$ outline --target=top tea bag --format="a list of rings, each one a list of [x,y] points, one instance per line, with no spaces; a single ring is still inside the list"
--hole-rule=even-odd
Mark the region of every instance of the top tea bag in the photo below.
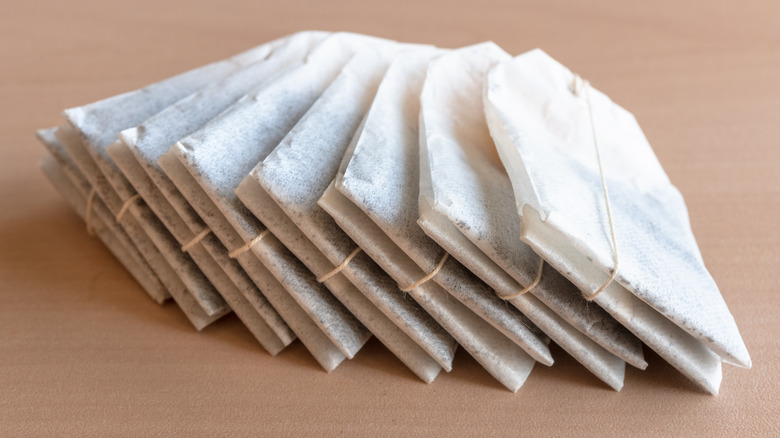
[[[485,120],[482,105],[482,78],[492,64],[485,59],[508,59],[508,55],[492,42],[444,55],[428,68],[428,77],[433,78],[423,91],[421,116],[423,131],[420,136],[421,171],[419,181],[413,182],[420,185],[419,225],[426,233],[492,287],[500,297],[510,298],[513,304],[557,343],[597,376],[617,390],[622,388],[625,364],[610,352],[642,368],[646,366],[639,341],[598,306],[589,306],[574,286],[549,267],[539,283],[534,283],[541,259],[515,236],[520,221],[514,210],[511,185],[496,154]],[[386,147],[372,154],[374,165],[388,170],[388,175],[378,173],[385,184],[402,185],[409,203],[416,197],[417,190],[404,186],[400,172],[389,170]],[[505,258],[519,278],[519,283],[487,257],[477,245],[487,249],[494,255]],[[360,186],[361,180],[374,177],[364,169],[351,185]],[[363,153],[352,162],[367,167],[368,157]],[[371,192],[353,190],[362,198],[373,198]],[[567,320],[577,325],[582,333],[578,332]],[[448,81],[435,79],[445,77]]]
[[[713,280],[704,265],[691,230],[684,201],[667,177],[633,116],[540,50],[535,50],[499,65],[490,72],[484,86],[485,110],[491,133],[513,185],[518,210],[523,219],[521,238],[579,287],[587,298],[593,299],[684,373],[712,393],[716,393],[720,382],[720,366],[713,366],[706,350],[696,345],[694,338],[719,355],[724,361],[750,368],[751,361],[732,317]],[[687,338],[663,322],[664,316],[693,337]],[[610,274],[616,269],[615,281],[609,282]]]

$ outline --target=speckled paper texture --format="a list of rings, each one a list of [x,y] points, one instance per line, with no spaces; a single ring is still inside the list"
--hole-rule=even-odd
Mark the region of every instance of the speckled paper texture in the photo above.
[[[429,67],[428,77],[446,76],[450,81],[435,81],[424,91],[421,117],[426,132],[421,134],[421,162],[420,225],[429,235],[496,290],[497,295],[510,296],[524,288],[484,254],[477,245],[504,259],[504,264],[511,267],[524,285],[530,285],[537,275],[540,258],[526,245],[519,240],[519,218],[514,210],[511,185],[496,154],[481,105],[482,77],[494,63],[509,56],[494,44],[484,44],[476,47],[462,49],[442,57]],[[538,285],[528,294],[518,296],[510,301],[556,342],[598,377],[618,391],[623,385],[624,363],[611,353],[642,368],[646,367],[639,340],[596,305],[588,305],[576,288],[564,279],[553,269],[547,269]],[[574,321],[579,332],[567,321]]]
[[[94,189],[97,194],[96,198],[100,199],[109,210],[104,221],[114,221],[126,234],[171,296],[195,327],[199,330],[225,314],[223,310],[208,317],[198,301],[192,295],[177,273],[160,252],[135,218],[131,215],[125,216],[121,222],[116,222],[115,212],[108,206],[112,203],[120,203],[119,198],[115,191],[107,184],[108,191],[103,192],[113,201],[107,202],[97,191],[95,183],[97,175],[101,174],[94,161],[87,152],[79,136],[68,123],[55,130],[55,135],[89,183],[90,190]],[[89,181],[91,175],[93,181]]]
[[[137,280],[142,287],[158,304],[162,304],[170,295],[140,254],[122,229],[114,222],[106,219],[111,217],[107,209],[100,199],[94,199],[93,204],[93,211],[95,223],[92,229],[128,269],[133,277]],[[39,139],[55,159],[56,163],[42,163],[43,169],[50,177],[62,182],[64,186],[62,192],[82,219],[86,219],[86,203],[91,187],[88,182],[77,168],[68,153],[54,136],[55,128],[38,131],[37,135]],[[67,181],[62,180],[61,175],[65,176]]]
[[[213,63],[138,90],[122,94],[90,104],[64,111],[67,122],[58,132],[64,145],[99,196],[114,215],[118,214],[125,201],[135,192],[107,154],[106,149],[115,139],[120,130],[136,125],[171,104],[213,81],[221,78],[245,65],[250,64],[264,58],[284,39],[268,43],[224,61]],[[149,214],[140,222],[133,215],[125,215],[121,224],[141,253],[175,299],[193,296],[204,311],[216,319],[230,310],[219,295],[196,273],[197,269],[191,262],[173,255],[174,242],[163,226]],[[154,240],[167,246],[160,248],[156,247]]]
[[[242,246],[263,232],[264,227],[241,203],[233,191],[254,165],[265,157],[321,94],[360,46],[378,40],[351,34],[337,34],[326,39],[307,58],[303,65],[292,67],[259,90],[246,96],[200,130],[177,143],[172,150],[218,209],[214,214],[222,214],[227,221],[226,226],[236,231],[243,241],[238,246],[224,242],[231,251]],[[348,357],[352,357],[371,335],[350,312],[291,254],[287,255],[283,247],[273,259],[266,258],[268,249],[276,240],[271,236],[252,247],[272,272],[319,326],[342,351]],[[286,258],[286,264],[276,263],[279,257]],[[240,260],[247,255],[248,251],[238,256]]]
[[[164,174],[157,164],[157,160],[173,143],[198,129],[245,94],[292,63],[301,61],[307,53],[328,34],[321,32],[301,32],[284,39],[284,43],[276,47],[262,60],[247,66],[179,101],[135,127],[120,132],[121,143],[116,142],[108,147],[108,152],[134,187],[182,246],[191,240],[204,229],[205,225]],[[247,311],[239,311],[236,307],[249,305],[247,299],[255,303],[260,317],[286,345],[295,338],[258,289],[248,278],[235,263],[227,257],[216,257],[223,263],[216,263],[213,254],[227,253],[225,249],[213,235],[209,235],[199,243],[191,246],[187,252],[223,296],[235,296],[235,288],[239,289],[244,297],[233,299],[231,306],[243,320],[254,321]],[[167,197],[175,199],[175,205],[183,206],[181,214],[172,206]],[[131,150],[134,156],[121,158],[124,154],[124,149]],[[256,322],[252,322],[256,334],[263,328]],[[266,339],[263,344],[270,344]]]
[[[331,371],[346,359],[345,354],[332,342],[270,271],[251,251],[247,251],[236,259],[245,272],[263,293],[267,299],[320,365],[327,371]],[[217,238],[225,245],[241,245],[242,239],[219,212],[211,200],[172,152],[167,152],[158,161],[162,169],[181,193],[192,205]],[[265,243],[275,238],[269,235],[267,239],[263,239]],[[284,257],[285,253],[277,254],[277,256]],[[268,257],[272,257],[276,254],[272,253]],[[269,248],[268,252],[274,248]]]
[[[354,56],[329,87],[275,149],[242,183],[236,192],[247,207],[251,210],[319,277],[331,271],[355,249],[356,245],[316,203],[335,175],[344,151],[374,96],[377,87],[389,63],[399,48],[377,49],[368,48]],[[418,347],[352,285],[341,276],[334,276],[324,284],[356,315],[365,314],[368,318],[360,318],[375,336],[393,343],[387,345],[425,381],[431,381],[441,368],[419,346],[426,347],[450,370],[455,343],[431,318],[419,309],[412,319],[402,320],[396,316],[395,322],[422,341]],[[363,254],[363,262],[354,259],[348,266],[349,271],[358,270],[351,277],[370,277],[373,284],[382,284],[387,282],[377,277],[385,274]],[[395,290],[369,290],[367,294],[391,293]],[[287,215],[287,219],[272,214],[274,210]],[[267,194],[257,192],[261,183]],[[375,325],[376,320],[384,322],[382,326]],[[265,221],[268,217],[275,226]],[[267,195],[273,198],[269,205]]]
[[[525,330],[529,329],[521,319],[514,320],[516,313],[494,313],[480,306],[480,299],[473,296],[484,290],[484,285],[454,260],[448,260],[434,278],[409,292],[446,330],[495,377],[511,390],[518,390],[533,366],[532,358],[521,348],[482,318],[486,316],[496,322],[500,321],[507,330],[516,322]],[[400,284],[405,286],[415,282],[430,272],[445,253],[434,244],[420,248],[428,240],[413,220],[406,222],[407,226],[416,227],[417,231],[398,224],[390,224],[385,220],[388,235],[368,218],[364,212],[337,191],[331,187],[319,202],[335,218],[337,223],[381,266]],[[403,97],[408,96],[414,101],[424,78],[424,68],[434,53],[399,57],[391,66],[381,85],[361,132],[375,128],[375,124],[391,121],[384,112],[388,106],[397,112],[399,106],[405,108]],[[520,338],[525,347],[543,360],[550,358],[546,345],[534,334],[527,338],[518,337],[519,332],[512,332],[516,341]],[[416,217],[416,209],[404,212],[388,202],[400,195],[387,192],[387,210],[401,216],[412,215]],[[351,150],[345,156],[340,174],[348,169],[347,164],[355,149],[361,145],[362,134],[355,137]],[[389,233],[407,248],[403,249],[388,237]],[[465,301],[469,306],[453,299],[453,295]],[[395,141],[392,136],[386,136],[387,141]],[[500,310],[511,309],[503,305]],[[335,178],[338,186],[341,177]],[[473,313],[477,308],[482,314]],[[413,253],[408,256],[403,250]],[[412,89],[404,92],[407,86]]]
[[[577,95],[572,90],[573,74],[541,51],[535,50],[505,63],[491,72],[485,85],[486,114],[501,157],[513,183],[518,210],[523,216],[522,239],[572,281],[587,297],[604,284],[614,266],[610,233],[594,144],[593,124],[600,150],[613,213],[620,263],[616,280],[594,300],[688,377],[710,392],[717,393],[721,377],[718,354],[728,362],[750,367],[750,359],[734,322],[715,284],[703,264],[690,228],[683,199],[669,181],[632,115],[612,102],[608,97],[589,86]]]

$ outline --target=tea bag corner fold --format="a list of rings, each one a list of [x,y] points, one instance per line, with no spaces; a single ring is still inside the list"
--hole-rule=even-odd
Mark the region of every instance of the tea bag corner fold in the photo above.
[[[720,382],[720,360],[748,368],[752,363],[735,323],[719,291],[702,260],[689,223],[685,203],[664,172],[633,116],[538,49],[496,66],[487,77],[484,89],[485,113],[491,133],[513,185],[518,212],[522,215],[521,238],[575,284],[585,296],[595,301],[674,366],[711,393],[717,393]],[[620,264],[613,282],[608,281],[618,259]],[[606,204],[611,206],[611,221]],[[605,291],[594,294],[605,285]]]

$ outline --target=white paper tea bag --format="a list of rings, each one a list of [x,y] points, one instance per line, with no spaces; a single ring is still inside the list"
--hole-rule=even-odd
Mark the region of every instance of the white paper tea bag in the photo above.
[[[428,69],[428,81],[422,95],[421,124],[426,130],[420,134],[421,151],[420,218],[418,222],[425,232],[496,290],[498,297],[514,297],[511,302],[557,343],[598,377],[618,391],[622,387],[625,364],[611,353],[642,368],[646,367],[639,341],[598,306],[589,306],[576,288],[550,268],[540,283],[528,288],[532,294],[520,293],[535,282],[541,259],[511,231],[519,228],[519,220],[513,208],[513,195],[510,183],[499,160],[485,120],[482,105],[482,78],[496,60],[509,59],[504,51],[491,43],[455,51],[436,60]],[[411,181],[404,181],[391,166],[392,157],[386,157],[388,148],[383,148],[378,157],[361,157],[387,173],[376,179],[387,185],[389,181],[404,187],[408,204],[418,193]],[[488,258],[476,245],[489,249],[521,276],[522,286]],[[359,182],[372,173],[362,168],[355,179]],[[542,295],[552,308],[534,295]],[[578,324],[580,333],[567,320]],[[359,193],[363,198],[371,195]]]
[[[102,221],[107,222],[112,220],[124,231],[138,251],[174,300],[198,330],[203,328],[223,315],[228,309],[208,316],[195,298],[194,298],[180,278],[133,216],[126,216],[120,221],[116,220],[116,213],[109,207],[109,203],[97,193],[97,188],[93,183],[100,171],[85,149],[78,135],[68,123],[57,128],[54,134],[58,141],[62,145],[85,178],[89,180],[88,174],[94,179],[88,182],[90,186],[90,193],[88,197],[101,201],[101,205],[105,205],[108,211]],[[118,202],[119,198],[114,190],[104,192],[110,196],[111,202]],[[96,202],[89,204],[95,206]]]
[[[135,279],[141,284],[157,280],[153,277],[149,278],[148,275],[153,275],[152,271],[144,268],[139,264],[139,260],[131,256],[112,231],[99,217],[91,218],[93,231]],[[40,166],[52,183],[71,205],[74,210],[85,220],[87,200],[73,184],[63,170],[51,156],[47,156],[41,162]],[[264,322],[259,318],[256,312],[241,317],[249,329],[268,352],[275,355],[285,347],[277,337],[266,337],[266,333],[271,333],[267,326],[263,327]],[[236,305],[235,310],[238,315],[241,307]]]
[[[115,189],[132,193],[132,188],[111,161],[106,152],[107,146],[113,141],[120,130],[136,125],[163,108],[213,81],[221,78],[241,67],[266,57],[282,40],[277,40],[226,60],[205,66],[138,90],[122,94],[87,105],[64,111],[68,122],[58,130],[57,135],[98,195],[116,217],[124,220],[121,224],[141,253],[177,302],[190,292],[188,286],[194,289],[196,299],[203,309],[215,319],[230,310],[219,296],[195,275],[195,270],[188,266],[178,264],[181,260],[172,259],[173,253],[163,248],[162,254],[142,227],[147,226],[160,243],[166,230],[157,223],[139,223],[134,217],[124,214],[129,198],[123,199],[116,193]]]
[[[394,282],[377,277],[385,273],[364,254],[360,265],[352,256],[346,266],[337,269],[355,248],[355,244],[318,205],[317,201],[334,177],[344,152],[373,98],[380,80],[397,50],[382,47],[365,49],[354,56],[320,97],[268,157],[253,170],[237,188],[236,193],[242,201],[312,272],[376,336],[423,380],[430,383],[441,369],[437,361],[449,371],[456,344],[432,318],[419,308],[404,313],[411,319],[402,320],[396,313],[396,323],[420,341],[418,346],[370,301],[338,272],[347,275],[347,270],[362,269],[353,275],[356,279],[371,278],[370,285],[391,284],[393,289],[371,290],[367,294],[390,293],[397,295]],[[425,352],[429,350],[436,360]]]
[[[151,296],[155,297],[162,293],[166,293],[157,302],[161,303],[168,295],[166,290],[159,291],[159,280],[154,277],[153,270],[145,264],[143,257],[135,249],[134,245],[114,219],[114,215],[110,213],[108,209],[99,198],[95,197],[91,186],[75,165],[66,151],[53,135],[52,130],[39,132],[39,137],[58,160],[63,171],[71,181],[72,185],[80,191],[84,199],[94,198],[86,204],[84,215],[88,230],[94,229],[92,224],[98,222],[125,248],[131,259],[128,269],[131,270]],[[174,298],[185,315],[197,330],[200,330],[215,320],[217,317],[206,315],[191,295],[177,292],[182,288],[174,288]]]
[[[443,326],[473,356],[498,380],[512,391],[516,391],[526,379],[535,362],[516,342],[525,344],[526,349],[549,364],[551,360],[545,344],[524,324],[530,324],[515,311],[503,312],[512,308],[503,304],[498,312],[480,307],[481,301],[477,294],[486,292],[486,286],[455,261],[444,258],[446,253],[430,241],[412,220],[403,220],[409,213],[416,218],[416,208],[410,212],[399,210],[392,202],[398,198],[391,187],[377,186],[372,188],[388,203],[373,210],[383,229],[369,219],[363,211],[331,186],[318,202],[354,240]],[[422,85],[426,65],[433,53],[401,55],[394,61],[382,82],[361,131],[354,137],[353,142],[345,156],[335,182],[337,187],[353,153],[357,149],[378,147],[404,140],[404,130],[387,130],[380,144],[368,144],[362,141],[364,132],[372,132],[388,124],[395,126],[409,114],[416,118],[419,91]],[[482,317],[486,316],[495,321],[500,314],[503,326],[514,341],[492,326]],[[449,294],[464,298],[470,306],[482,310],[479,316]],[[531,335],[525,336],[515,330],[519,325]]]
[[[251,252],[247,251],[243,256],[237,258],[243,270],[257,286],[319,364],[328,372],[336,368],[347,356],[338,348],[331,341],[300,305],[261,261]],[[219,214],[218,209],[173,152],[169,151],[160,158],[159,164],[170,180],[175,184],[181,195],[190,202],[212,232],[221,242],[238,246],[242,241],[236,230],[232,228],[223,215]],[[274,237],[267,236],[266,242]]]
[[[536,50],[501,64],[491,71],[484,86],[485,109],[490,130],[513,184],[518,210],[522,216],[521,238],[579,287],[585,296],[595,301],[685,375],[713,394],[717,393],[721,378],[720,359],[748,368],[751,362],[735,323],[702,260],[690,227],[684,201],[663,171],[633,116],[541,51]]]
[[[185,253],[190,254],[205,276],[215,287],[230,307],[269,354],[275,355],[295,339],[294,335],[256,287],[249,281],[253,288],[244,293],[239,289],[206,249],[207,245],[213,245],[217,251],[227,252],[224,247],[211,235],[208,240],[202,239],[203,245]],[[110,148],[112,158],[125,175],[135,174],[134,187],[140,188],[139,193],[147,193],[152,189],[157,189],[138,164],[132,153],[127,147],[120,143],[118,147]],[[284,331],[278,335],[265,321],[271,313],[270,321],[274,322],[278,320],[277,326],[283,327]],[[259,310],[246,298],[247,294],[255,302],[260,302]],[[172,249],[183,254],[180,246]],[[225,255],[224,259],[231,260]]]
[[[323,286],[319,284],[311,273],[271,235],[264,239],[266,231],[263,226],[242,204],[233,191],[255,164],[264,158],[319,96],[338,73],[360,45],[377,44],[381,40],[350,34],[337,34],[328,38],[308,56],[304,65],[291,68],[257,91],[246,96],[200,130],[177,143],[171,150],[187,169],[210,199],[210,204],[198,206],[196,199],[188,199],[195,209],[201,208],[211,216],[221,216],[228,220],[223,223],[214,222],[212,229],[240,262],[247,258],[252,258],[251,246],[263,262],[333,342],[348,357],[352,357],[371,335],[348,310]],[[238,233],[240,243],[223,239],[231,234],[231,230]],[[212,203],[217,206],[218,211],[211,211]]]
[[[128,129],[120,133],[120,141],[109,146],[108,153],[149,206],[223,296],[234,292],[233,288],[238,287],[244,295],[254,302],[263,319],[287,345],[295,337],[258,289],[240,269],[234,261],[225,256],[219,258],[223,263],[218,267],[211,253],[227,253],[224,248],[213,235],[197,237],[205,229],[205,225],[164,174],[157,164],[157,160],[173,143],[196,130],[252,89],[293,62],[300,62],[310,49],[327,36],[320,32],[303,32],[291,36],[269,54],[267,58],[236,71],[221,81],[212,84],[185,98],[155,115],[137,127]],[[185,212],[181,216],[171,205],[161,191],[172,195]],[[130,148],[135,155],[127,158]],[[131,205],[130,212],[134,211],[137,206]],[[234,304],[230,306],[239,313]]]
[[[55,128],[38,130],[37,136],[42,143],[56,160],[56,170],[48,160],[40,166],[50,178],[61,180],[60,174],[68,178],[67,187],[63,187],[61,192],[75,210],[87,223],[88,230],[96,234],[127,268],[142,287],[158,304],[162,304],[170,295],[121,228],[112,220],[105,220],[112,217],[100,199],[93,198],[89,209],[85,208],[92,188],[77,168],[67,153],[54,136]]]
[[[82,219],[86,221],[87,199],[66,174],[56,159],[52,155],[47,155],[38,164],[51,183]],[[112,232],[98,216],[91,220],[91,227],[94,233],[137,281],[141,284],[156,282],[155,277],[148,277],[153,274],[150,270],[146,270],[138,263],[137,259],[133,258]]]

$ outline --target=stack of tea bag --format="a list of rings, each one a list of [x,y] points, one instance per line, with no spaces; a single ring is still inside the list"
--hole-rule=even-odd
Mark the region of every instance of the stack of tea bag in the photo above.
[[[46,175],[85,221],[87,231],[99,238],[157,303],[172,298],[198,331],[233,310],[265,350],[274,356],[297,338],[327,372],[356,355],[372,335],[422,380],[430,384],[443,369],[450,372],[459,345],[509,390],[518,391],[536,364],[554,365],[548,342],[554,342],[612,389],[622,389],[627,364],[644,370],[643,342],[705,391],[716,395],[721,381],[721,361],[748,368],[751,360],[725,303],[703,263],[691,231],[683,198],[669,181],[632,115],[539,49],[513,58],[492,42],[451,50],[354,34],[309,31],[297,33],[135,91],[66,110],[63,125],[37,133],[50,153],[40,164]]]

